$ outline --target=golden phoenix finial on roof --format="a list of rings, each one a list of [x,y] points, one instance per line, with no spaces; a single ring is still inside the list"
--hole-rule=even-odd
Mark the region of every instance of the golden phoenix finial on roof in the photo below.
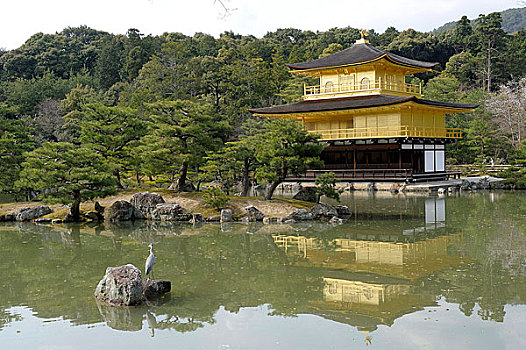
[[[368,36],[367,30],[363,28],[360,29],[361,38],[364,39],[365,39],[366,36]]]

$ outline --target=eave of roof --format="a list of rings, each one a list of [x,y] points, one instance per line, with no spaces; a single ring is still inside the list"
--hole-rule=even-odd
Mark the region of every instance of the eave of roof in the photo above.
[[[248,111],[257,115],[275,115],[297,113],[322,112],[327,111],[349,110],[363,108],[368,108],[394,105],[408,102],[412,102],[423,105],[434,107],[451,109],[456,110],[453,112],[471,111],[479,106],[475,104],[463,104],[435,101],[420,99],[415,96],[404,97],[400,96],[383,95],[369,95],[365,96],[314,100],[309,100],[288,104],[270,107],[250,109]]]

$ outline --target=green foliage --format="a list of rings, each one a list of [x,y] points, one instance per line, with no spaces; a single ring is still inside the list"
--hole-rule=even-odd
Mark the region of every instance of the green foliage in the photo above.
[[[454,102],[458,101],[459,93],[460,83],[455,76],[441,75],[435,77],[428,81],[423,90],[426,99],[447,102]]]
[[[70,79],[57,78],[53,73],[47,72],[41,77],[28,80],[20,79],[9,83],[6,94],[7,94],[6,102],[21,114],[28,115],[35,114],[37,106],[43,101],[47,99],[51,99],[61,101],[71,89],[79,84],[89,84],[89,78],[80,75]]]
[[[76,113],[72,113],[67,117],[68,123],[77,125],[79,132],[79,137],[76,141],[86,147],[88,147],[103,157],[116,176],[118,185],[120,186],[120,174],[124,171],[133,169],[137,171],[140,163],[136,154],[140,139],[147,134],[147,126],[139,115],[138,111],[130,108],[120,107],[109,107],[99,104],[89,104],[85,106],[81,106],[81,110]]]
[[[0,190],[12,191],[25,152],[40,144],[65,141],[88,147],[102,155],[115,175],[135,172],[137,179],[144,175],[177,178],[181,186],[188,176],[199,181],[218,180],[226,191],[231,191],[240,181],[243,185],[242,193],[254,178],[272,184],[295,169],[299,172],[309,166],[293,160],[291,155],[279,156],[279,145],[267,141],[276,138],[267,122],[266,140],[243,131],[243,125],[252,118],[247,109],[300,101],[303,95],[303,84],[315,85],[319,79],[289,73],[286,64],[315,59],[351,46],[360,36],[358,28],[344,27],[318,32],[289,28],[267,33],[263,38],[226,32],[218,38],[203,33],[187,36],[180,33],[168,33],[158,36],[145,36],[137,29],[129,29],[125,35],[114,35],[82,26],[51,34],[37,33],[18,49],[0,52],[0,101],[12,113],[2,130],[3,141]],[[511,35],[506,34],[509,22],[520,22],[520,8],[512,17],[508,11],[483,15],[471,22],[465,15],[446,32],[424,33],[409,29],[401,32],[390,26],[382,34],[369,29],[369,39],[373,45],[410,58],[438,62],[446,74],[424,73],[409,77],[415,82],[423,82],[425,99],[451,102],[484,104],[487,98],[484,94],[526,74],[526,31],[521,30]],[[509,142],[497,118],[482,107],[472,114],[466,113],[447,116],[447,127],[464,128],[464,139],[449,146],[447,157],[462,162],[480,162],[491,157],[505,162],[519,158],[516,142]]]
[[[251,180],[251,175],[257,166],[256,153],[259,146],[259,140],[258,135],[265,131],[262,127],[262,124],[254,120],[250,119],[242,125],[240,134],[237,141],[227,142],[222,148],[217,151],[208,153],[206,166],[203,168],[204,172],[203,178],[209,181],[219,181],[228,194],[237,183],[241,183],[242,187],[241,196],[247,196],[250,188]]]
[[[464,51],[460,53],[452,56],[446,64],[446,68],[445,71],[446,75],[456,79],[459,81],[461,90],[465,90],[473,87],[477,84],[478,64],[477,60],[469,51]]]
[[[229,201],[229,197],[224,194],[218,187],[213,186],[206,188],[203,192],[203,198],[202,203],[209,206],[214,208],[218,211],[224,208]]]
[[[104,40],[95,66],[94,73],[99,86],[104,89],[107,89],[122,79],[120,75],[123,65],[124,45],[120,37],[109,37]]]
[[[319,58],[322,58],[330,55],[343,50],[344,48],[341,44],[335,43],[331,43],[328,47],[323,50],[322,54],[320,54]]]
[[[259,146],[256,152],[256,158],[259,164],[255,172],[255,177],[269,184],[264,199],[270,200],[275,189],[289,174],[294,175],[299,175],[305,172],[309,168],[319,168],[322,164],[319,157],[323,147],[316,142],[319,137],[310,133],[303,129],[302,125],[294,120],[278,119],[265,122],[267,130],[256,137],[259,142]]]
[[[34,142],[30,133],[30,129],[26,122],[17,117],[13,110],[0,104],[0,193],[5,192],[15,192],[13,184],[17,179],[21,169],[21,165],[25,158],[24,153],[34,148]]]
[[[316,190],[319,195],[319,199],[321,196],[325,196],[328,198],[337,200],[339,203],[340,199],[340,195],[344,191],[336,189],[336,184],[337,180],[336,180],[333,172],[328,172],[322,174],[315,179]]]
[[[79,206],[81,201],[109,195],[115,193],[115,183],[108,165],[104,158],[91,149],[64,142],[45,143],[40,147],[26,154],[26,158],[19,179],[16,184],[18,188],[39,191],[39,197],[51,203],[58,203],[71,204],[71,213],[74,219],[79,219]]]
[[[149,133],[142,139],[143,147],[144,171],[148,174],[171,173],[173,178],[179,169],[178,190],[181,190],[187,180],[187,169],[202,166],[206,152],[219,148],[221,141],[219,136],[227,130],[227,126],[224,122],[212,120],[211,111],[211,105],[204,103],[200,103],[184,100],[163,101],[148,105]]]
[[[85,26],[69,27],[59,33],[53,34],[36,33],[19,48],[8,52],[1,58],[8,80],[38,78],[49,72],[60,78],[67,79],[83,71],[91,72],[96,61],[101,40],[110,34],[92,29]]]

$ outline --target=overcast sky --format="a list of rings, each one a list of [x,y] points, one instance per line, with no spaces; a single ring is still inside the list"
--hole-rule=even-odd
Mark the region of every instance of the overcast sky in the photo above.
[[[197,32],[203,32],[217,36],[226,30],[241,34],[251,34],[259,37],[278,28],[294,28],[315,30],[325,30],[335,27],[373,28],[380,33],[391,25],[400,30],[411,28],[421,31],[429,31],[449,21],[458,20],[463,14],[475,19],[479,15],[501,10],[525,6],[525,2],[518,0],[377,0],[373,1],[337,0],[223,0],[224,4],[232,10],[230,15],[222,19],[223,9],[218,1],[210,0],[1,0],[0,13],[0,48],[11,49],[19,47],[32,35],[38,32],[54,33],[70,26],[86,25],[92,28],[122,35],[130,28],[137,28],[144,34],[160,35],[164,32],[181,32],[190,36]]]

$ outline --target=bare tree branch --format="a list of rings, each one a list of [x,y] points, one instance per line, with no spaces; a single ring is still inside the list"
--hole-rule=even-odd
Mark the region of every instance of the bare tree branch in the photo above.
[[[230,1],[228,0],[214,0],[214,4],[218,3],[222,8],[223,10],[223,14],[220,19],[224,19],[232,14],[232,12],[237,10],[237,8],[231,8],[226,6],[225,2]]]

